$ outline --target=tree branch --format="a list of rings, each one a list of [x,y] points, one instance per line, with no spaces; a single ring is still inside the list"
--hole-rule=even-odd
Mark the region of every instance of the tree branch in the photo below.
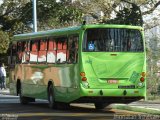
[[[142,13],[142,15],[150,14],[151,13],[160,5],[160,1],[158,1],[151,9]]]
[[[160,1],[158,1],[151,9],[142,13],[142,15],[150,14],[151,13],[160,5]],[[129,4],[130,4],[138,6],[139,5],[137,5],[134,3],[130,2],[127,0],[120,0]]]
[[[136,5],[135,3],[130,2],[127,0],[122,0],[120,1],[125,2],[129,4]]]

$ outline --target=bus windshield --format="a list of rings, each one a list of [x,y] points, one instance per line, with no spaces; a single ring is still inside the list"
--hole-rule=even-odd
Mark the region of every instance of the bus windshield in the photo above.
[[[143,43],[142,36],[139,30],[132,29],[108,28],[97,28],[99,29],[91,28],[93,29],[88,29],[85,31],[83,43],[83,51],[86,52],[143,52]]]

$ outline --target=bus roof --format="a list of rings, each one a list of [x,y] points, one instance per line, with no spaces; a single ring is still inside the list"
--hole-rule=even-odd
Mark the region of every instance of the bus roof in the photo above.
[[[70,34],[75,34],[79,32],[79,31],[83,29],[84,30],[88,28],[119,28],[134,29],[143,30],[143,28],[139,26],[124,25],[108,24],[88,24],[86,25],[76,26],[65,28],[55,29],[44,31],[30,33],[22,34],[14,35],[12,39],[14,41],[24,40],[28,40],[36,38],[39,39],[37,38],[47,37],[45,38],[52,36],[56,36]]]

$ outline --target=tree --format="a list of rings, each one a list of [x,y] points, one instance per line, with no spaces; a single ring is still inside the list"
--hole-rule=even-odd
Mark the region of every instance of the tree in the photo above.
[[[20,27],[20,26],[24,26],[24,25],[21,20],[20,15],[24,13],[22,11],[21,13],[21,8],[25,6],[27,2],[26,1],[28,0],[4,0],[2,4],[0,6],[0,24],[1,28],[0,28],[1,30],[9,32],[10,37],[11,36],[16,32],[14,31],[18,31]],[[22,27],[21,28],[22,30]]]
[[[9,36],[6,32],[0,31],[0,43],[1,41],[0,48],[0,54],[6,53],[8,48],[9,42]]]
[[[79,0],[79,2],[77,2],[77,6],[75,7],[79,7],[83,11],[84,15],[88,16],[89,15],[93,17],[97,22],[109,23],[124,24],[141,25],[141,27],[144,23],[143,18],[143,16],[151,13],[160,5],[160,1],[156,0],[153,1],[149,0],[111,0],[113,1],[107,0],[91,0],[87,2],[88,1]],[[100,12],[103,13],[103,16],[100,16]],[[98,15],[96,11],[100,11]],[[147,10],[144,10],[144,8],[147,8]]]
[[[111,0],[113,1],[107,0],[90,0],[86,1],[82,0],[77,0],[73,2],[71,1],[73,0],[61,0],[57,3],[56,0],[37,0],[38,26],[38,30],[42,30],[55,28],[64,26],[68,25],[72,25],[81,23],[82,19],[82,12],[84,17],[86,16],[90,16],[94,18],[97,22],[110,23],[128,24],[139,25],[143,25],[144,21],[143,20],[143,16],[151,13],[157,8],[160,3],[160,1],[156,0],[153,1],[149,0]],[[0,22],[1,30],[5,31],[9,31],[11,35],[14,34],[27,32],[31,32],[32,20],[32,2],[29,0],[26,3],[26,0],[4,0],[3,4],[1,4],[0,11]],[[102,16],[100,15],[100,11],[104,15]],[[147,8],[147,11],[142,9]]]
[[[72,3],[67,0],[62,0],[58,2],[51,0],[39,0],[39,2],[37,8],[38,16],[39,28],[43,29],[50,29],[62,27],[67,25],[68,26],[72,25],[74,20],[74,22],[78,22],[82,20],[80,19],[82,15],[81,16],[81,11],[73,6]]]
[[[79,24],[79,22],[83,21],[82,20],[82,11],[80,9],[76,8],[72,2],[73,1],[65,0],[61,0],[60,5],[60,10],[58,12],[59,22],[62,23],[70,25]]]
[[[61,0],[60,2],[56,2],[56,0],[37,0],[37,15],[38,31],[60,27],[67,25],[65,24],[69,25],[77,23],[80,21],[81,21],[81,15],[82,17],[81,11],[73,6],[72,2],[68,2],[67,0]],[[30,32],[32,31],[32,22],[33,24],[32,10],[33,6],[32,5],[32,1],[25,2],[23,2],[27,0],[6,0],[8,1],[4,1],[0,8],[0,21],[1,29],[4,31],[9,31],[11,35],[16,34]]]

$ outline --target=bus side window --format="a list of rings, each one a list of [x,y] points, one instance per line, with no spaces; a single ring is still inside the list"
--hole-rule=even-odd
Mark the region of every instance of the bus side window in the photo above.
[[[53,38],[49,38],[48,42],[48,46],[47,57],[47,63],[55,63],[56,59],[56,43],[54,39]]]
[[[42,51],[47,50],[47,41],[45,40],[40,40],[40,46],[39,50]]]
[[[17,45],[13,43],[11,46],[11,64],[15,64],[16,62],[17,50]]]
[[[45,40],[41,40],[39,41],[39,45],[38,58],[38,62],[44,62],[42,63],[46,62],[46,54],[47,50],[46,52],[47,48],[47,41]]]
[[[19,63],[21,63],[22,59],[22,42],[18,42],[17,45],[17,58],[16,62]]]
[[[27,41],[23,42],[22,47],[22,63],[28,63],[29,61],[29,43],[30,42]]]
[[[36,41],[31,41],[31,45],[29,46],[31,46],[30,57],[30,62],[35,62],[33,63],[37,62],[38,56],[38,40],[34,40]]]
[[[67,59],[66,61],[67,51],[67,37],[59,37],[61,38],[57,38],[57,63],[66,63]]]
[[[76,63],[78,58],[78,36],[71,36],[69,37],[68,46],[68,53],[67,56],[68,54],[67,59],[68,63]]]

